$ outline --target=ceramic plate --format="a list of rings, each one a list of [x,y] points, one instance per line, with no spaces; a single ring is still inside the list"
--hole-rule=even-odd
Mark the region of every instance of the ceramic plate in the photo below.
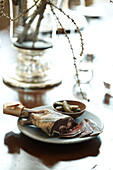
[[[61,144],[67,144],[78,143],[89,140],[95,137],[86,137],[80,138],[78,137],[70,139],[61,139],[55,136],[51,137],[50,137],[44,132],[40,129],[39,128],[32,125],[30,125],[22,126],[20,123],[20,119],[18,119],[18,123],[17,121],[18,127],[22,133],[31,138],[36,140],[48,143]],[[100,118],[95,115],[92,113],[85,111],[83,115],[76,119],[76,122],[79,123],[85,118],[86,118],[93,121],[100,129],[101,130],[103,130],[103,124]],[[35,110],[48,109],[52,110],[53,111],[52,107],[50,106],[43,106],[35,108]]]

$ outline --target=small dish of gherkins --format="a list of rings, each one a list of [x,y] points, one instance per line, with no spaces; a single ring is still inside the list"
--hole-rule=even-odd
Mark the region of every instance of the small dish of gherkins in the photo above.
[[[82,115],[84,112],[86,108],[86,105],[83,103],[79,101],[67,100],[60,100],[62,101],[57,101],[53,103],[53,108],[54,110],[64,114],[66,114],[74,118],[74,119]]]

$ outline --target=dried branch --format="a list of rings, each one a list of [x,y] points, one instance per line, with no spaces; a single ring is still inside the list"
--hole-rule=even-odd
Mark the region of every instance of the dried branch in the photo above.
[[[76,59],[72,45],[68,35],[62,24],[54,11],[52,4],[50,4],[51,10],[53,14],[56,18],[58,22],[63,30],[66,37],[70,46],[70,48],[72,52],[74,63],[75,68],[76,72],[77,82],[79,86],[81,95],[82,95],[83,99],[87,100],[88,101],[90,100],[88,99],[84,96],[84,92],[83,94],[81,87],[80,82],[78,71],[78,70],[76,62]],[[80,35],[82,35],[81,32]]]
[[[3,16],[2,12],[4,9],[4,0],[0,0],[0,16]]]
[[[39,16],[38,23],[37,21],[36,29],[34,33],[33,43],[33,47],[34,49],[34,45],[37,39],[37,34],[38,36],[39,29],[41,22],[42,18],[43,20],[43,15],[46,8],[47,3],[46,2],[44,6],[43,4],[42,10]]]
[[[32,23],[38,14],[39,14],[39,21],[38,22],[36,31],[34,35],[35,37],[33,41],[33,45],[34,47],[34,42],[37,40],[35,38],[37,37],[35,36],[37,32],[38,35],[38,31],[39,29],[40,23],[43,17],[43,14],[47,4],[46,0],[43,0],[41,4],[40,5],[36,5],[37,7],[32,16],[31,17],[31,18],[27,24],[25,24],[23,32],[19,35],[18,40],[19,43],[21,43],[25,40],[29,29]]]
[[[75,25],[80,36],[81,43],[81,47],[82,49],[81,48],[80,56],[82,56],[83,55],[84,47],[83,41],[82,34],[79,28],[74,20],[75,19],[73,19],[68,15],[60,8],[59,8],[49,0],[48,1],[48,5],[49,3],[52,7],[53,6],[66,16],[67,18],[71,20],[74,25]]]
[[[9,19],[9,20],[14,22],[14,21],[19,19],[21,17],[27,13],[35,6],[36,6],[39,0],[38,0],[28,9],[24,11],[22,11],[24,12],[19,14],[21,15],[16,16],[18,17],[12,18],[5,13],[4,10],[4,0],[3,0],[1,1],[0,2],[1,3],[3,4],[0,6],[0,15],[4,16],[5,18]]]

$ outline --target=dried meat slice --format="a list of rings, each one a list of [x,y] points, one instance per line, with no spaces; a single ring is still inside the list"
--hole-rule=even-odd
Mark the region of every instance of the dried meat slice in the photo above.
[[[64,133],[64,134],[59,137],[61,138],[70,138],[77,137],[80,133],[81,135],[81,124],[77,124],[77,125],[68,131],[66,132],[68,133]]]
[[[86,120],[84,119],[82,122],[82,132],[79,137],[82,138],[80,137],[85,137],[90,135],[93,131],[92,127],[88,124]]]
[[[87,119],[83,119],[81,123],[76,125],[76,126],[71,129],[59,137],[62,138],[69,138],[78,137],[82,138],[88,136],[94,136],[98,135],[102,132],[96,125],[96,124],[91,121]]]
[[[85,119],[83,120],[81,120],[83,121],[72,129],[67,132],[67,133],[62,135],[61,137],[66,137],[64,138],[68,137],[66,138],[78,137],[82,137],[80,138],[88,136],[93,132],[93,129],[92,128],[88,123]]]
[[[99,129],[96,125],[96,124],[87,119],[84,120],[90,125],[93,130],[93,132],[89,135],[91,136],[95,136],[100,134],[101,132],[102,134],[102,130]]]

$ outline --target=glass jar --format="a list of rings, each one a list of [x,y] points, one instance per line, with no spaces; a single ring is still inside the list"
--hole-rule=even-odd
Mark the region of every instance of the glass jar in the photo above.
[[[49,6],[46,1],[38,0],[40,1],[32,0],[10,0],[10,16],[13,21],[11,21],[10,28],[10,37],[14,47],[18,52],[18,55],[17,62],[13,68],[9,76],[6,77],[4,81],[12,85],[17,87],[28,88],[35,88],[37,87],[42,88],[48,86],[52,86],[57,84],[61,82],[61,79],[54,76],[53,71],[55,75],[55,69],[53,65],[52,64],[52,54],[53,44],[56,32],[54,23],[52,13]]]
[[[12,22],[11,23],[10,28],[11,30],[10,31],[11,39],[15,47],[32,50],[44,50],[52,47],[53,46],[52,41],[52,37],[53,27],[51,11],[49,7],[46,3],[42,3],[43,1],[40,2],[35,5],[35,1],[33,0],[10,0],[10,15],[12,19],[19,18]],[[21,15],[22,13],[22,17]]]

